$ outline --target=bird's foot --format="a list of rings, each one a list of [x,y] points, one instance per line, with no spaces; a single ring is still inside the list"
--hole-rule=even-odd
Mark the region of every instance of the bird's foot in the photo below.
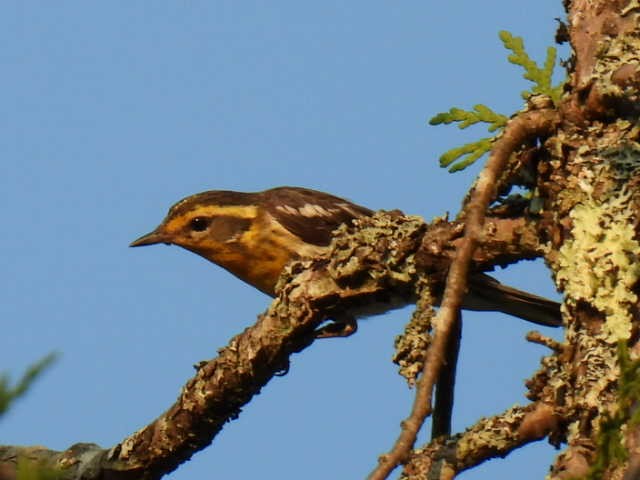
[[[353,334],[357,331],[357,322],[354,316],[348,315],[343,315],[330,320],[331,322],[315,330],[315,338],[347,337]]]

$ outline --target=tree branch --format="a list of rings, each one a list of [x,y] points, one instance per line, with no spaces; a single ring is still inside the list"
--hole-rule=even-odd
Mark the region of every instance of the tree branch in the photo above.
[[[93,444],[77,444],[62,452],[30,447],[0,447],[0,470],[3,480],[14,478],[19,458],[30,459],[39,465],[62,470],[62,478],[77,478],[81,471],[83,480],[98,478],[123,479],[140,478],[143,471],[147,479],[160,478],[209,444],[226,423],[238,416],[243,406],[275,375],[287,371],[291,355],[313,344],[313,331],[326,319],[337,313],[348,311],[357,315],[379,313],[415,301],[415,286],[419,278],[430,283],[434,291],[442,291],[442,282],[452,254],[447,242],[460,236],[460,224],[441,221],[428,227],[420,218],[404,216],[397,211],[361,219],[358,226],[344,229],[336,238],[326,258],[292,263],[283,278],[280,295],[254,325],[232,339],[215,359],[199,364],[197,374],[186,383],[176,403],[153,422],[110,449],[103,449]],[[533,233],[535,226],[523,221],[495,218],[486,233],[487,240],[494,245],[503,245],[502,251],[479,251],[475,267],[483,269],[506,258],[531,258],[541,254]]]
[[[481,420],[464,432],[449,438],[440,438],[413,452],[404,467],[401,479],[406,480],[430,479],[439,480],[451,478],[460,472],[478,465],[491,458],[504,457],[517,448],[543,438],[556,428],[557,419],[552,406],[541,402],[536,402],[524,407],[513,407],[499,415]]]
[[[431,439],[434,439],[441,436],[451,434],[451,424],[455,393],[455,383],[458,357],[459,353],[462,328],[462,316],[458,315],[451,334],[450,343],[446,349],[446,356],[442,370],[436,385],[436,397],[433,414]]]

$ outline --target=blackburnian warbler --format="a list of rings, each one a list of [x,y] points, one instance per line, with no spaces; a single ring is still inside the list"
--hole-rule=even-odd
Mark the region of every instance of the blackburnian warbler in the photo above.
[[[359,217],[373,215],[372,211],[349,201],[323,192],[297,187],[280,187],[261,192],[249,193],[230,191],[208,191],[187,197],[172,206],[163,222],[154,230],[131,243],[132,247],[162,243],[179,245],[217,264],[268,295],[274,296],[277,282],[286,264],[296,258],[317,256],[323,253],[331,242],[333,231],[340,225]],[[474,274],[470,280],[470,290],[463,303],[463,308],[472,310],[499,311],[542,325],[555,326],[561,325],[559,303],[504,285],[484,274]]]

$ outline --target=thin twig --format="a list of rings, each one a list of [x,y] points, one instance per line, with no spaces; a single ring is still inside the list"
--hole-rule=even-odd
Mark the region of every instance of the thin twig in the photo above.
[[[461,307],[462,299],[466,291],[471,259],[482,232],[486,210],[491,201],[495,198],[497,181],[511,154],[526,140],[551,132],[557,125],[558,114],[554,110],[546,109],[525,112],[511,119],[500,138],[496,142],[486,165],[480,173],[466,209],[466,221],[464,238],[458,248],[447,277],[446,285],[440,310],[435,320],[435,337],[426,354],[422,375],[417,384],[416,393],[410,416],[402,424],[402,429],[395,444],[389,453],[380,457],[378,465],[369,476],[369,480],[384,480],[401,463],[405,462],[414,445],[418,433],[426,418],[431,412],[432,391],[443,365],[447,345]]]
[[[451,431],[452,412],[454,403],[454,397],[457,361],[459,352],[462,328],[462,318],[459,314],[450,337],[450,342],[446,349],[446,356],[445,361],[436,385],[436,398],[433,413],[431,438],[434,439],[441,436],[450,435]]]
[[[532,331],[527,333],[526,340],[530,342],[545,346],[551,350],[557,353],[561,353],[564,348],[563,344],[552,338],[544,335],[537,331]]]

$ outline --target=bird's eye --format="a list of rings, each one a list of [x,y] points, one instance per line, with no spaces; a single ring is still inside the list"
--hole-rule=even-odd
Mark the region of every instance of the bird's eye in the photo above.
[[[210,223],[210,219],[206,217],[196,217],[191,220],[190,225],[191,230],[199,232],[205,231],[208,227]]]

